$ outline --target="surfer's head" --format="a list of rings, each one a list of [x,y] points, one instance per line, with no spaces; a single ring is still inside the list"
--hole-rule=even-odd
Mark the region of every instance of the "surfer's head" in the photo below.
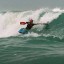
[[[29,23],[33,23],[33,19],[28,20],[31,22]]]

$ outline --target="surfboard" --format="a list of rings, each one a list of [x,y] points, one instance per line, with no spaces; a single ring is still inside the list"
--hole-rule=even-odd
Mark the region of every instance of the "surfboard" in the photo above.
[[[28,30],[24,28],[21,28],[18,32],[23,34],[27,34],[28,32]]]

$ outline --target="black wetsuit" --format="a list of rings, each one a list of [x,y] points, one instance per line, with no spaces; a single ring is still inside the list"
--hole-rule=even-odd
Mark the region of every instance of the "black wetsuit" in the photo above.
[[[26,29],[29,30],[35,25],[38,25],[33,23],[27,22],[26,21],[27,25]]]
[[[26,28],[28,30],[29,30],[36,24],[28,24]]]

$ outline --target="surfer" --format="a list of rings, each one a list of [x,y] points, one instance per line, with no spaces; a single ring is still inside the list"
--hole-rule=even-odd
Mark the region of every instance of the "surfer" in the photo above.
[[[48,25],[47,23],[35,23],[37,24],[33,23],[33,19],[30,19],[29,22],[20,22],[21,25],[23,25],[27,24],[26,28],[21,28],[19,31],[19,33],[21,33],[25,34],[26,33],[35,25],[41,24]]]
[[[25,22],[27,23],[27,25],[26,29],[29,30],[35,25],[38,25],[33,23],[33,19],[30,19],[29,22]]]
[[[45,23],[36,23],[38,24],[33,23],[33,19],[30,19],[29,22],[25,22],[28,24],[27,25],[26,29],[29,30],[35,25],[37,25],[41,24],[45,25],[45,29],[48,29],[49,26],[49,22]]]
[[[38,25],[33,23],[33,19],[30,19],[29,22],[20,22],[21,25],[23,25],[27,24],[27,27],[25,28],[21,28],[19,31],[19,33],[25,34],[29,32],[28,31],[35,25]]]

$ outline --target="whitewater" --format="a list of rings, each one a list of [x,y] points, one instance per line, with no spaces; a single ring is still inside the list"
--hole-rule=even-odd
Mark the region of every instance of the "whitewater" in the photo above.
[[[25,29],[26,25],[25,26],[21,26],[20,23],[20,22],[25,21],[23,22],[28,22],[30,17],[31,18],[34,20],[34,23],[45,23],[50,22],[48,23],[53,22],[51,21],[59,17],[59,15],[61,15],[64,11],[64,10],[60,10],[60,8],[50,9],[44,8],[46,9],[39,9],[34,11],[30,10],[31,11],[17,12],[10,12],[0,13],[0,38],[5,37],[15,36],[19,35],[18,30],[23,27],[24,27]],[[43,29],[44,26],[42,25],[43,26],[38,27],[40,26],[36,27],[36,29],[41,29],[39,28]]]

